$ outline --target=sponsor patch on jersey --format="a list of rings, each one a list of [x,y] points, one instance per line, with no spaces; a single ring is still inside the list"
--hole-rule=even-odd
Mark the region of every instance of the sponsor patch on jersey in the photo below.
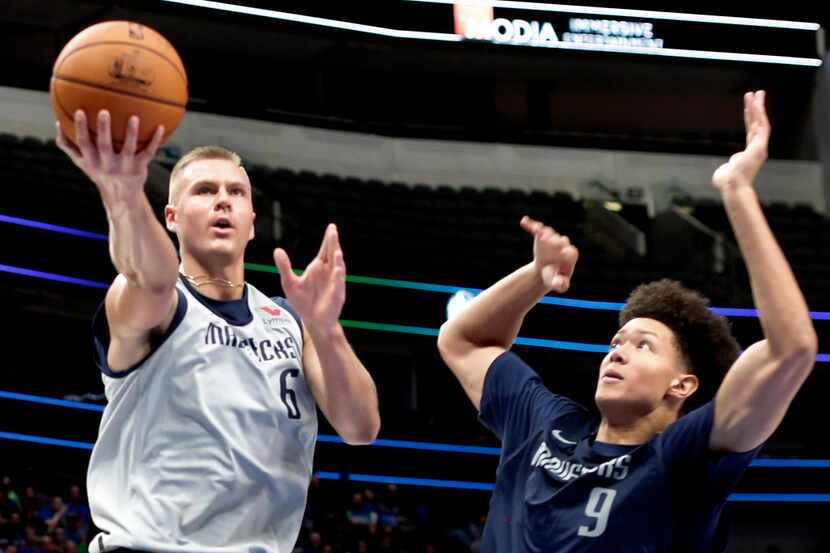
[[[291,315],[286,311],[275,306],[262,306],[258,308],[260,317],[269,330],[280,332],[282,326],[290,323]]]

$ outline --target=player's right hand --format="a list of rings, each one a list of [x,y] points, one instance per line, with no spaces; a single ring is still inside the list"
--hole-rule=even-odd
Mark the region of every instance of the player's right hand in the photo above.
[[[534,264],[545,286],[559,293],[563,293],[568,290],[579,254],[577,248],[572,245],[568,237],[559,234],[544,224],[525,215],[520,222],[521,227],[534,236],[533,252],[534,256]]]
[[[110,115],[108,111],[102,109],[98,114],[96,140],[91,139],[84,110],[77,110],[74,117],[75,131],[77,144],[73,144],[57,123],[57,133],[56,144],[95,184],[110,215],[115,216],[119,210],[128,209],[143,195],[144,187],[148,174],[148,165],[155,155],[165,131],[162,126],[158,127],[149,144],[140,152],[136,153],[139,124],[139,117],[133,116],[129,119],[124,143],[120,152],[114,152],[112,141]]]

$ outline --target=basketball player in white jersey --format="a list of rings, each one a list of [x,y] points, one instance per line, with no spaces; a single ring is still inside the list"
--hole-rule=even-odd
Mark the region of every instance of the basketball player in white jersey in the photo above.
[[[108,401],[89,466],[88,487],[92,518],[102,532],[90,542],[90,553],[117,551],[227,553],[287,553],[293,550],[304,510],[317,431],[316,405],[347,444],[367,444],[376,438],[380,424],[375,383],[351,348],[338,321],[345,298],[345,266],[334,224],[327,227],[320,251],[300,278],[292,273],[288,256],[281,248],[273,252],[287,300],[268,297],[244,281],[243,251],[255,233],[250,181],[236,154],[217,147],[198,148],[180,160],[171,173],[169,199],[164,214],[167,229],[179,238],[179,256],[164,228],[157,222],[144,191],[148,164],[155,154],[164,131],[160,127],[145,150],[137,152],[138,117],[131,118],[122,151],[113,151],[108,112],[98,113],[96,140],[91,139],[83,111],[75,114],[77,144],[72,144],[58,126],[57,145],[90,177],[100,193],[110,224],[110,254],[118,272],[94,321],[96,359],[102,371]]]

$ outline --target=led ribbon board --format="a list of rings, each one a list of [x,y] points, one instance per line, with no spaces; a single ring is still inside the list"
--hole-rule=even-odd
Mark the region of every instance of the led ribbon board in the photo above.
[[[391,9],[382,17],[389,25],[363,24],[359,9],[349,21],[251,6],[240,0],[225,1],[207,0],[159,0],[167,3],[308,25],[324,28],[405,39],[451,42],[478,41],[506,45],[531,46],[575,50],[652,55],[697,59],[723,60],[816,67],[823,65],[823,31],[818,23],[793,21],[553,4],[504,0],[458,2],[454,0],[405,0],[427,6],[430,12],[422,14],[432,28],[428,30],[406,28],[413,23]],[[454,32],[450,28],[452,13],[455,21]]]
[[[823,47],[823,31],[817,23],[664,12],[508,1],[454,3],[448,0],[408,0],[414,2],[438,4],[452,4],[456,34],[468,41],[483,41],[497,44],[678,57],[809,66],[816,67],[822,65]]]

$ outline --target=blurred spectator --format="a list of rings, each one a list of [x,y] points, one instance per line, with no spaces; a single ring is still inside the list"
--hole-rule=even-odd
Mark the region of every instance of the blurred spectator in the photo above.
[[[90,520],[90,514],[86,499],[80,488],[76,483],[70,486],[68,499],[66,503],[68,509],[66,515],[68,517],[75,516],[79,517],[81,525],[80,528],[84,533],[88,531]]]
[[[380,495],[378,502],[379,525],[394,528],[398,527],[402,520],[401,507],[399,504],[398,490],[396,484],[388,484]]]
[[[461,527],[452,529],[448,535],[451,541],[455,542],[462,547],[465,552],[477,553],[480,549],[481,538],[486,517],[482,515],[477,522],[472,522]]]
[[[388,525],[384,525],[381,530],[380,534],[377,541],[378,545],[377,550],[380,553],[396,553],[399,551],[395,544],[399,541],[396,528]]]
[[[40,516],[46,525],[48,532],[51,532],[57,527],[65,524],[64,518],[69,509],[60,496],[55,496],[49,504],[44,506],[40,510]]]
[[[75,514],[67,515],[66,522],[65,537],[67,542],[78,544],[87,543],[87,533],[82,529],[80,517]]]
[[[22,510],[27,515],[32,512],[38,512],[41,506],[45,501],[44,496],[37,494],[33,486],[27,486],[24,490],[24,496],[20,499]]]
[[[364,526],[368,527],[371,524],[377,524],[378,518],[378,514],[374,507],[365,501],[363,493],[357,492],[353,494],[350,508],[346,512],[346,517],[351,524],[357,526]]]
[[[65,530],[66,540],[77,545],[86,544],[91,523],[91,517],[85,494],[79,485],[73,484],[69,489],[65,522]]]
[[[19,512],[19,507],[17,503],[9,500],[6,492],[0,489],[0,520],[7,520],[13,512]]]
[[[372,490],[367,488],[363,492],[363,501],[367,509],[373,512],[377,512],[377,507],[375,495]]]
[[[59,553],[60,551],[53,541],[49,535],[46,535],[41,538],[40,544],[40,548],[42,553]]]
[[[356,490],[344,481],[323,481],[315,477],[309,487],[309,503],[316,503],[307,509],[300,535],[293,553],[478,553],[476,547],[483,519],[473,524],[458,523],[453,531],[448,525],[439,503],[430,503],[427,510],[422,498],[410,507],[396,485]],[[59,495],[49,497],[37,492],[41,487],[25,487],[19,504],[8,500],[8,485],[0,488],[4,492],[0,496],[1,512],[7,514],[0,523],[0,553],[11,551],[15,553],[87,553],[88,534],[83,523],[93,526],[82,486],[69,485],[65,503]],[[55,491],[43,486],[44,491]],[[460,522],[465,519],[460,511]]]
[[[27,525],[24,529],[24,540],[19,549],[19,553],[41,553],[39,545],[39,538],[33,526]]]
[[[0,481],[0,491],[5,492],[8,500],[16,505],[18,511],[22,510],[22,507],[20,499],[18,495],[13,488],[12,480],[10,476],[4,475]]]
[[[309,548],[307,552],[304,549],[304,553],[320,553],[323,547],[321,534],[317,531],[313,531],[309,533]]]
[[[31,531],[36,535],[43,535],[46,531],[46,525],[40,513],[41,507],[45,501],[45,496],[38,494],[32,486],[27,486],[24,490],[24,494],[21,498],[23,521],[25,525],[31,527]]]
[[[0,539],[3,539],[10,543],[16,544],[23,541],[25,538],[24,527],[22,521],[21,514],[18,512],[12,512],[4,525],[1,521],[0,524]]]
[[[316,530],[325,535],[331,535],[336,533],[336,518],[339,510],[335,491],[339,485],[338,483],[328,482],[324,485],[319,476],[314,474],[309,487],[303,525],[306,530]]]
[[[57,550],[63,551],[66,541],[64,529],[60,527],[56,527],[50,534],[50,536]]]
[[[363,539],[358,539],[355,546],[354,553],[370,553],[370,550],[367,541]]]

